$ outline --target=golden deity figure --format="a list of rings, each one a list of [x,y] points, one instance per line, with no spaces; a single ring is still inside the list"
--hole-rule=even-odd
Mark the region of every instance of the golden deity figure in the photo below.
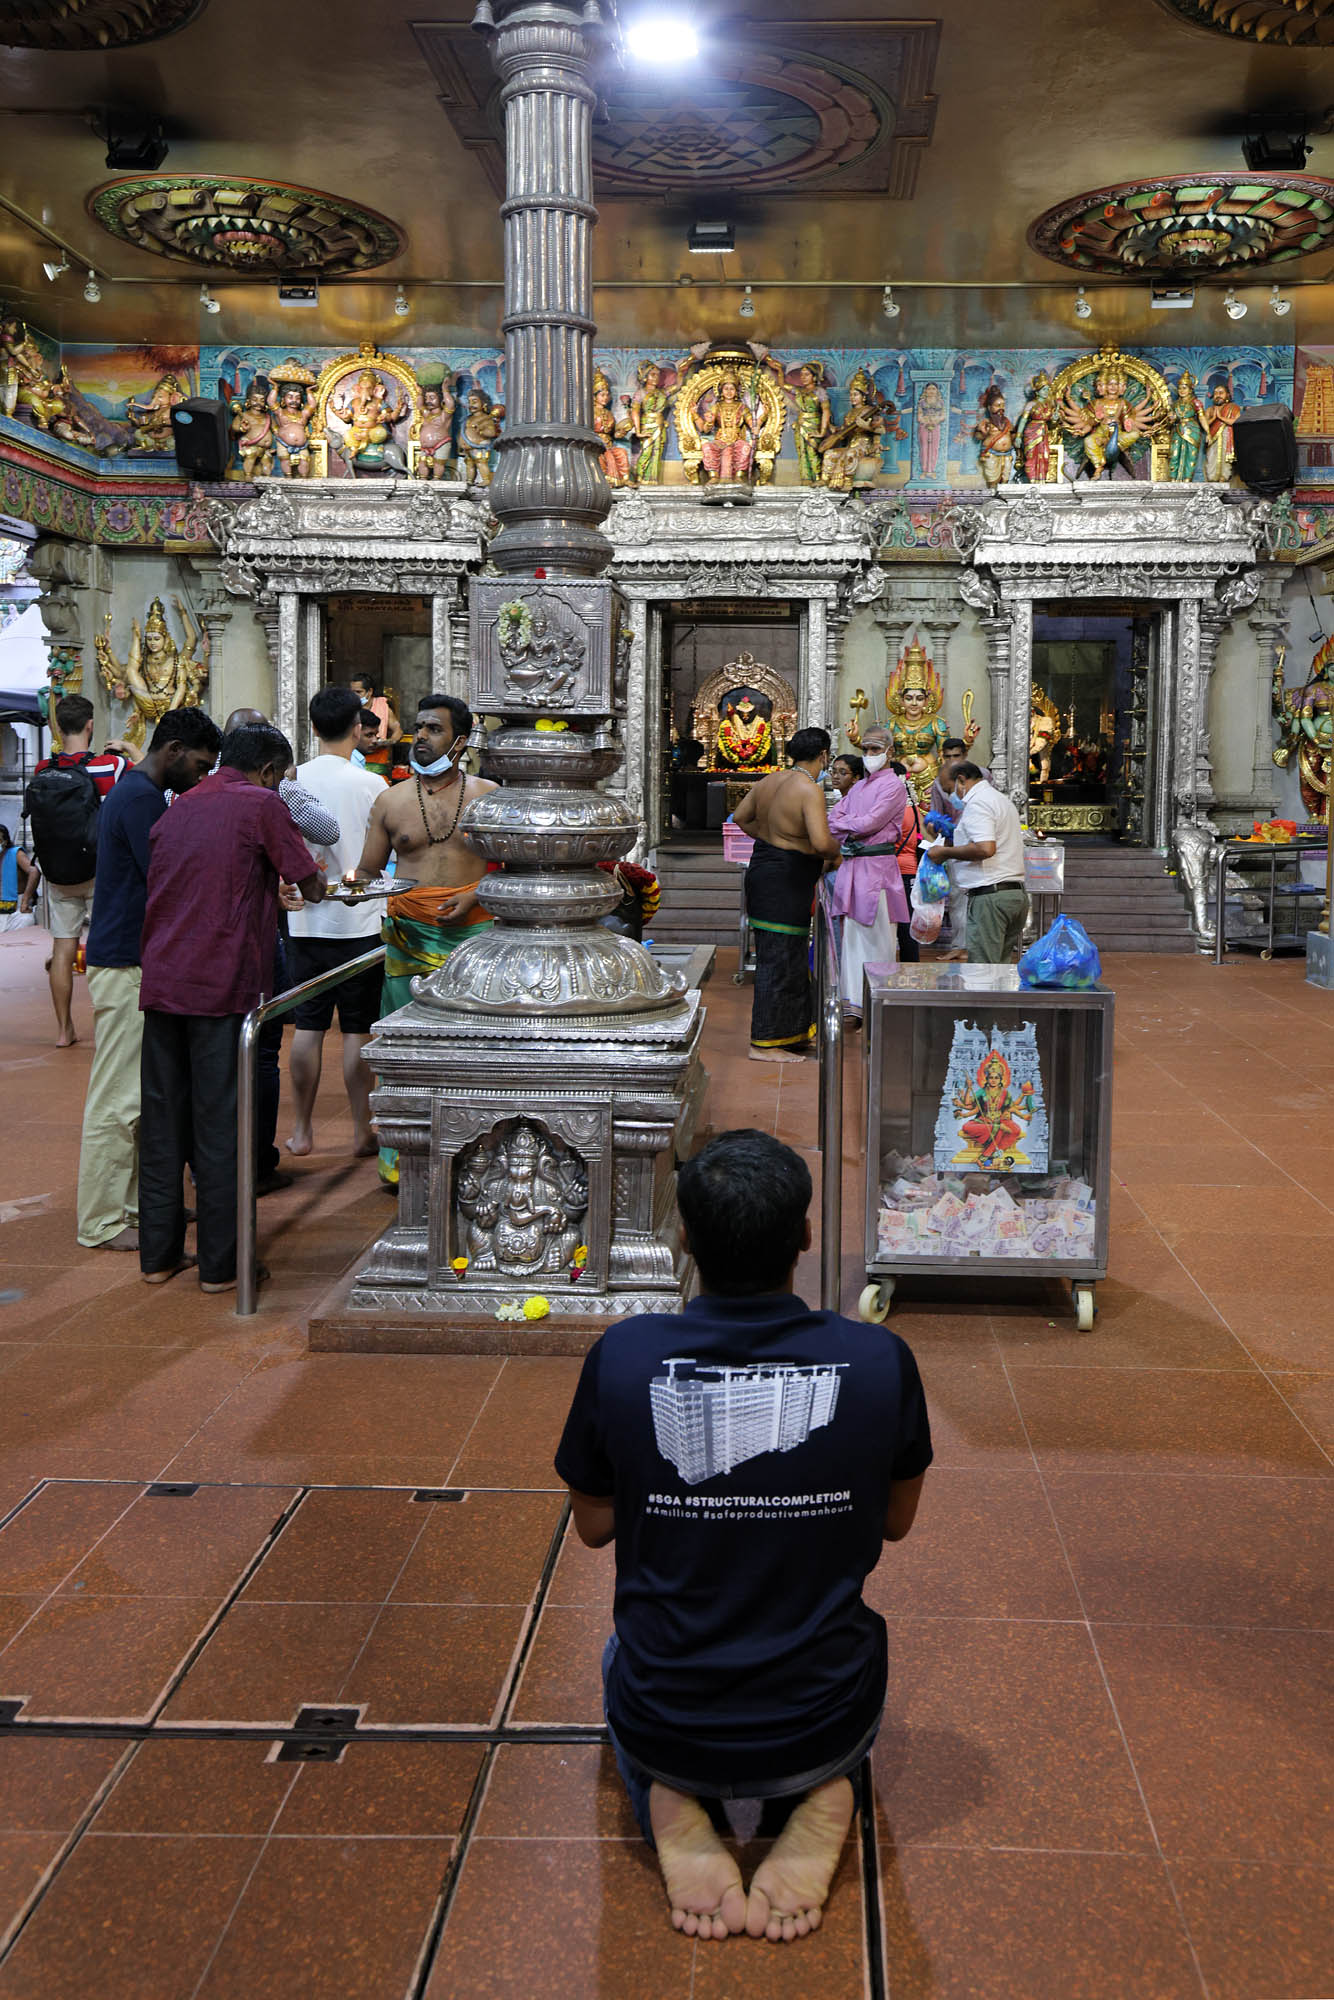
[[[133,703],[134,712],[124,732],[126,741],[137,749],[167,711],[197,704],[208,674],[209,643],[207,633],[196,626],[178,596],[172,600],[183,629],[184,642],[181,648],[171,638],[161,599],[154,597],[142,627],[133,620],[127,660],[122,665],[111,651],[109,631],[111,614],[106,615],[106,631],[95,636],[94,647],[101,677],[114,700]]]
[[[130,454],[173,455],[175,450],[171,422],[171,410],[186,400],[186,388],[174,373],[168,373],[161,378],[147,398],[139,399],[132,396],[127,400],[126,415],[132,431],[132,440],[128,448]]]
[[[0,320],[0,406],[8,416],[26,412],[36,428],[69,443],[96,451],[97,441],[77,413],[73,401],[75,392],[64,364],[54,378],[47,371],[47,365],[37,341],[24,324],[14,316]]]
[[[622,396],[622,403],[628,412],[628,435],[635,439],[638,447],[633,468],[633,480],[636,485],[661,483],[667,437],[669,397],[662,384],[663,369],[661,364],[651,359],[639,361],[636,370],[637,388],[632,396]]]
[[[277,463],[280,473],[286,478],[311,477],[310,425],[316,406],[314,373],[294,360],[289,360],[270,370],[267,406],[273,416]]]
[[[489,486],[493,475],[492,457],[495,444],[501,433],[504,406],[493,401],[484,389],[475,385],[467,396],[467,413],[461,431],[460,452],[466,480],[470,485]]]
[[[1280,647],[1273,672],[1272,697],[1273,713],[1279,724],[1280,740],[1272,755],[1275,765],[1287,769],[1295,755],[1302,802],[1310,819],[1328,824],[1332,739],[1334,728],[1334,693],[1329,676],[1334,665],[1334,638],[1330,638],[1318,649],[1304,685],[1292,691],[1284,686],[1285,648]]]
[[[748,482],[753,466],[755,425],[737,373],[729,371],[721,377],[711,403],[706,407],[696,406],[695,419],[700,438],[702,468],[711,483],[725,485]]]
[[[943,716],[944,691],[937,672],[916,636],[906,648],[885,687],[887,725],[891,731],[894,760],[904,763],[915,798],[925,807],[940,768],[943,745],[953,734]],[[964,717],[962,739],[970,750],[981,729],[972,716],[973,690],[965,692],[961,704]],[[846,733],[854,747],[860,747],[862,731],[858,724],[850,724]]]
[[[612,406],[612,390],[606,374],[599,368],[594,373],[593,406],[593,425],[602,445],[601,465],[608,483],[613,489],[629,485],[631,472],[629,453],[620,441],[631,434],[630,417],[617,417]]]
[[[1042,688],[1034,684],[1031,694],[1030,712],[1029,781],[1041,784],[1050,783],[1054,752],[1061,735],[1061,719],[1058,707]]]
[[[784,380],[783,389],[793,407],[793,438],[797,457],[799,478],[803,485],[819,485],[822,481],[821,442],[829,436],[832,420],[824,364],[810,359],[798,367],[798,385],[794,388]]]
[[[846,418],[828,432],[819,447],[821,458],[821,483],[830,490],[845,492],[872,485],[882,470],[884,436],[897,412],[892,404],[885,404],[867,371],[859,369],[849,385],[849,406]],[[897,427],[893,434],[902,438],[906,433]]]
[[[409,413],[406,397],[392,400],[388,385],[372,367],[357,372],[352,388],[339,399],[330,401],[328,413],[342,426],[342,436],[337,441],[338,450],[350,469],[359,460],[393,463],[385,448],[390,442],[394,427]]]
[[[1165,405],[1147,394],[1137,402],[1129,398],[1127,376],[1121,367],[1111,362],[1097,370],[1091,396],[1078,401],[1067,393],[1060,401],[1059,420],[1065,433],[1082,444],[1085,474],[1094,479],[1109,477],[1124,463],[1128,471],[1141,449],[1170,427],[1171,417]]]
[[[274,455],[273,420],[267,408],[265,387],[257,376],[242,398],[234,398],[230,404],[231,417],[229,428],[240,463],[228,469],[227,478],[247,481],[271,475]]]
[[[737,769],[754,770],[766,768],[771,761],[772,733],[769,718],[758,705],[748,689],[743,688],[724,699],[720,706],[721,719],[717,734],[717,756],[720,764]]]
[[[453,418],[456,406],[455,399],[443,382],[438,385],[424,386],[422,390],[422,411],[414,473],[416,479],[426,481],[444,480],[448,475],[453,446]]]

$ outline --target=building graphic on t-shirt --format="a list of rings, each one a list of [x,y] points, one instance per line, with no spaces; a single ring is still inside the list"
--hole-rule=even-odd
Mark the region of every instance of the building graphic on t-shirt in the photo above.
[[[771,1364],[743,1367],[703,1364],[681,1357],[664,1360],[665,1373],[654,1377],[649,1388],[656,1445],[688,1485],[731,1471],[738,1464],[771,1451],[790,1451],[832,1420],[839,1393],[839,1372],[846,1363],[807,1365]]]

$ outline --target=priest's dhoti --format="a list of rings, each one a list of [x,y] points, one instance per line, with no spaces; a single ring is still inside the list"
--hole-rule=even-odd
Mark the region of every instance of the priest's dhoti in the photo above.
[[[842,928],[841,955],[843,994],[845,1005],[860,1015],[863,1005],[863,975],[866,964],[893,962],[897,960],[897,935],[894,921],[889,912],[883,889],[877,900],[874,921],[869,924],[858,923],[849,916],[844,918]]]
[[[809,963],[809,937],[814,894],[824,865],[819,857],[778,848],[757,837],[745,877],[746,908],[756,950],[756,970],[751,1021],[751,1042],[753,1049],[794,1051],[806,1048],[815,1034]]]
[[[440,909],[464,891],[457,887],[425,887],[402,892],[389,899],[382,925],[382,938],[386,948],[382,1008],[386,1015],[408,1004],[412,998],[412,979],[426,976],[444,964],[452,951],[492,918],[476,904],[460,922],[441,921]],[[382,1145],[379,1150],[379,1177],[392,1187],[398,1183],[397,1150]],[[467,888],[475,889],[482,878]]]

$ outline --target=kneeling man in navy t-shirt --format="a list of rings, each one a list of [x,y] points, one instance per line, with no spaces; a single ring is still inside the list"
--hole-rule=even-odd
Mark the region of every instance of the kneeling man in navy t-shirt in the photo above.
[[[721,1134],[679,1170],[682,1240],[697,1264],[701,1291],[680,1316],[642,1315],[608,1331],[588,1353],[556,1458],[585,1545],[616,1544],[615,1629],[602,1659],[607,1719],[618,1764],[645,1836],[656,1849],[676,1928],[704,1939],[740,1932],[786,1941],[815,1929],[855,1810],[853,1782],[878,1730],[887,1687],[886,1627],[860,1595],[885,1540],[900,1541],[911,1529],[932,1451],[923,1390],[908,1346],[883,1328],[808,1309],[792,1292],[796,1259],[810,1244],[811,1177],[799,1154],[766,1134],[749,1129]],[[782,1832],[746,1890],[700,1799],[781,1799],[791,1808]]]

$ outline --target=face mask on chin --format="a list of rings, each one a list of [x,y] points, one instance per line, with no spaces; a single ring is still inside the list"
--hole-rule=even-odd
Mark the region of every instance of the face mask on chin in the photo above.
[[[874,774],[884,769],[888,762],[888,752],[866,752],[864,759],[865,768],[870,773]]]
[[[411,769],[418,775],[424,777],[433,777],[446,774],[453,766],[459,745],[455,744],[440,757],[429,763],[420,762],[414,750],[409,759]]]

